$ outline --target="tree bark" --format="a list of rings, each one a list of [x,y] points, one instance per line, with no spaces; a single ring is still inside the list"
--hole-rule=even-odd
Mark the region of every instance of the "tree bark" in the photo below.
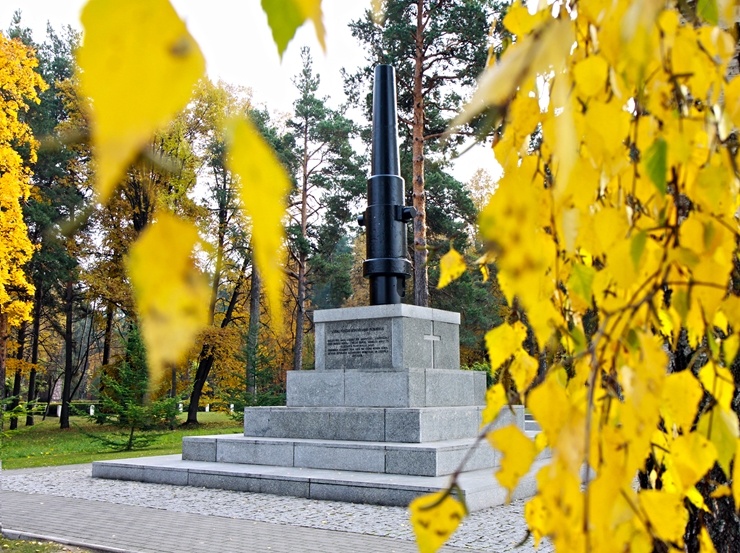
[[[413,95],[412,157],[412,180],[413,206],[416,210],[416,215],[413,222],[414,238],[414,265],[413,270],[414,292],[414,305],[427,307],[429,302],[427,263],[427,244],[426,209],[424,171],[424,126],[425,120],[422,76],[424,57],[424,38],[423,34],[424,26],[423,18],[424,10],[424,0],[417,0],[417,21],[415,33],[415,49]]]
[[[197,416],[200,396],[201,397],[203,387],[213,365],[214,359],[213,355],[208,352],[208,346],[204,344],[199,359],[200,359],[193,384],[193,389],[191,393],[187,419],[185,425],[198,424]]]
[[[16,409],[20,404],[21,382],[22,378],[20,366],[15,372],[12,393],[13,398],[10,405],[10,410]],[[16,354],[16,359],[22,362],[24,354],[24,348],[26,335],[27,321],[22,321],[19,327],[18,334],[18,348]],[[18,416],[11,416],[9,428],[11,430],[16,430],[18,426]]]
[[[7,314],[0,311],[0,433],[3,429],[4,411],[4,406],[3,401],[5,397],[6,360],[8,323]]]
[[[62,394],[62,406],[60,418],[60,429],[67,429],[71,427],[69,422],[71,397],[73,361],[73,281],[69,280],[66,285],[65,304],[65,331],[64,335],[65,347],[65,359],[64,376]]]
[[[299,256],[298,276],[296,302],[297,302],[296,311],[295,336],[295,340],[293,356],[293,370],[302,371],[302,361],[305,313],[305,297],[306,293],[305,274],[306,255],[302,253]]]
[[[293,357],[293,370],[302,370],[302,361],[305,312],[306,280],[306,267],[307,255],[301,244],[297,258],[298,262],[297,280],[295,338]],[[307,202],[308,198],[309,176],[308,164],[309,160],[309,142],[308,135],[310,123],[306,117],[303,126],[303,153],[301,182],[302,186],[301,193],[301,235],[303,240],[307,240],[308,208]]]
[[[260,313],[261,278],[257,267],[253,263],[252,270],[249,315],[249,322],[247,338],[246,388],[247,394],[253,398],[256,392],[256,377],[257,353],[259,329]]]
[[[27,407],[26,426],[34,426],[33,403],[36,398],[36,380],[37,372],[35,368],[38,362],[39,339],[40,333],[40,322],[43,297],[41,282],[36,285],[36,291],[34,297],[34,310],[32,326],[31,343],[31,360],[32,368],[29,377],[29,383],[27,399],[28,401]]]

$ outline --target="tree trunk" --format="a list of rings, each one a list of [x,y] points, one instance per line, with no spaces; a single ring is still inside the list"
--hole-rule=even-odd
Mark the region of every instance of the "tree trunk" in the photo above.
[[[177,369],[173,366],[171,369],[171,382],[170,397],[173,398],[177,397]]]
[[[103,367],[108,366],[110,359],[110,355],[112,340],[112,325],[114,317],[115,306],[110,302],[108,302],[106,308],[106,323],[105,327],[102,357],[102,363]]]
[[[34,297],[34,309],[31,340],[31,363],[33,367],[31,370],[29,378],[27,413],[26,420],[26,426],[34,426],[33,403],[36,398],[36,380],[37,372],[35,368],[38,362],[41,311],[43,298],[41,282],[36,285],[36,291]]]
[[[20,404],[21,382],[21,370],[19,366],[15,372],[12,393],[13,398],[10,405],[10,409],[13,410],[17,408]],[[18,334],[18,348],[16,354],[16,358],[19,362],[23,360],[27,324],[26,321],[22,321],[19,327]],[[18,416],[11,416],[9,430],[16,430],[18,426]]]
[[[188,415],[185,425],[198,424],[197,415],[199,402],[203,387],[214,363],[214,355],[210,351],[210,346],[204,343],[199,358],[199,362],[194,381],[193,389],[190,396],[190,403],[188,409]],[[236,306],[244,281],[244,276],[248,263],[248,258],[245,257],[236,283],[227,308],[221,323],[220,328],[224,328],[230,324],[233,319]]]
[[[302,370],[303,334],[306,287],[306,262],[307,256],[301,244],[297,258],[298,262],[297,295],[296,299],[297,303],[295,329],[295,341],[293,355],[293,370]],[[307,237],[308,211],[307,198],[308,200],[309,172],[308,166],[309,160],[308,150],[309,146],[308,135],[309,122],[306,118],[303,125],[303,144],[301,204],[301,236],[305,241]]]
[[[302,361],[305,312],[305,298],[306,292],[305,273],[306,256],[302,252],[299,257],[297,292],[296,300],[297,302],[295,330],[295,340],[293,356],[293,370],[302,371]]]
[[[7,314],[0,311],[0,433],[3,429],[4,411],[4,406],[3,401],[5,397],[6,358],[7,338],[8,325]]]
[[[424,57],[424,39],[423,35],[424,25],[423,19],[424,5],[423,0],[417,0],[417,22],[415,34],[415,49],[413,95],[412,159],[412,178],[413,206],[416,210],[416,215],[413,222],[414,236],[414,265],[413,269],[414,291],[414,305],[427,307],[429,302],[427,264],[426,216],[425,199],[424,164],[424,102],[422,84],[422,77]]]
[[[208,348],[205,344],[201,351],[200,358],[193,385],[193,389],[191,393],[187,419],[185,425],[198,424],[197,416],[200,396],[201,397],[203,387],[214,362],[214,358],[212,354],[208,353]]]
[[[60,429],[67,429],[71,426],[69,420],[70,414],[70,410],[73,366],[73,302],[73,281],[69,280],[66,285],[65,304],[65,332],[64,336],[65,346],[65,361],[64,376],[62,394],[62,406],[60,418]]]
[[[252,270],[249,315],[249,322],[247,340],[246,388],[248,396],[254,397],[256,390],[256,378],[257,352],[259,329],[260,313],[261,278],[257,268],[253,263]]]

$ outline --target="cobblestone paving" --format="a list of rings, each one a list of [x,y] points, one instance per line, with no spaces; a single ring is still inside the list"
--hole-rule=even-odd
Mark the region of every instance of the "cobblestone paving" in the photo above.
[[[3,471],[0,480],[0,488],[4,490],[109,502],[119,504],[149,507],[177,512],[233,518],[395,538],[410,541],[414,540],[406,508],[354,504],[232,491],[97,479],[92,479],[90,465],[85,466]],[[506,506],[495,507],[471,514],[448,542],[449,546],[470,548],[480,551],[500,553],[512,551],[521,552],[535,551],[531,537],[526,541],[523,547],[516,547],[527,534],[523,518],[524,502],[518,501]],[[545,541],[536,551],[552,553],[554,547]]]

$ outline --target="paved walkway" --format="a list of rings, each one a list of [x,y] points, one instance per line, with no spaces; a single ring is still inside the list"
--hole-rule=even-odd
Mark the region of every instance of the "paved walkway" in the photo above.
[[[90,465],[0,472],[0,520],[3,532],[9,537],[41,538],[103,551],[153,553],[181,553],[211,551],[261,553],[325,553],[417,553],[417,546],[410,538],[408,530],[395,534],[407,538],[388,537],[387,526],[408,525],[405,509],[319,502],[292,498],[138,483],[99,480],[89,478]],[[464,547],[444,547],[442,553],[518,551],[523,553],[533,551],[531,540],[523,547],[516,550],[515,543],[524,535],[520,507],[508,506],[473,514],[464,524],[476,526],[472,536],[486,536],[486,543],[463,540]],[[318,517],[332,524],[332,519],[346,519],[338,524],[341,530],[305,526],[307,520]],[[241,515],[237,512],[243,504],[253,512]],[[197,512],[197,502],[209,507],[205,512]],[[550,543],[544,543],[539,552],[552,551]],[[132,496],[154,508],[131,502]],[[387,535],[373,535],[376,528]]]
[[[378,552],[413,553],[418,551],[414,543],[396,539],[309,528],[167,511],[149,508],[70,498],[2,491],[0,497],[3,532],[9,537],[28,535],[105,551],[153,553],[201,553],[205,551],[232,551],[284,553],[374,553]],[[471,549],[445,548],[445,552],[471,552]]]

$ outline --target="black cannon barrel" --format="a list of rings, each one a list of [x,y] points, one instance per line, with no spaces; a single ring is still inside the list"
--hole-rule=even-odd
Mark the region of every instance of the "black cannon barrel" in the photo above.
[[[363,264],[363,275],[369,279],[371,305],[377,305],[401,303],[405,289],[405,279],[411,275],[411,265],[406,256],[406,242],[407,223],[414,217],[413,207],[405,207],[404,181],[400,175],[397,124],[395,71],[391,65],[380,65],[375,68],[373,95],[373,121],[371,175],[368,181],[368,207],[358,220],[367,230],[367,257]]]

